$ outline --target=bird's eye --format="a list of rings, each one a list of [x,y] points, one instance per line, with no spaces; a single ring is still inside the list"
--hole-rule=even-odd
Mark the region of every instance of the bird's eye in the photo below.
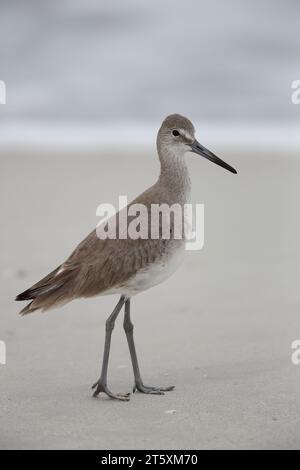
[[[173,130],[172,133],[172,135],[176,137],[180,135],[180,134],[178,130]]]

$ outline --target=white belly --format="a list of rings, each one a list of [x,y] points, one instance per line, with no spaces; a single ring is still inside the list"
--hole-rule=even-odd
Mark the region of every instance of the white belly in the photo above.
[[[169,278],[177,269],[180,265],[182,263],[185,251],[185,246],[183,241],[180,244],[176,243],[176,247],[172,246],[170,248],[159,261],[151,264],[146,268],[140,271],[126,282],[120,289],[117,289],[118,293],[125,295],[129,297],[137,294],[154,286],[159,284]]]

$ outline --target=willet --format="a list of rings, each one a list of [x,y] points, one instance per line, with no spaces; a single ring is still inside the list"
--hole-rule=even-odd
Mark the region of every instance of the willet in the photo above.
[[[160,236],[156,239],[150,238],[140,238],[136,239],[119,237],[115,239],[99,239],[96,228],[79,244],[66,261],[37,283],[16,297],[18,301],[30,300],[31,302],[19,313],[24,315],[40,309],[45,310],[64,304],[76,298],[110,294],[120,294],[120,299],[106,322],[105,344],[100,379],[93,385],[95,397],[102,391],[110,397],[121,400],[129,400],[129,394],[116,394],[111,392],[107,385],[107,374],[112,332],[118,315],[125,305],[124,326],[130,353],[135,381],[134,390],[149,394],[161,394],[175,387],[154,387],[144,385],[139,368],[133,335],[133,326],[130,316],[130,307],[131,297],[165,280],[177,269],[183,256],[185,243],[184,237],[177,239],[172,235],[174,227],[171,223],[170,231],[171,235],[168,240]],[[200,144],[195,138],[195,129],[189,119],[174,113],[164,120],[159,130],[157,138],[157,148],[161,169],[157,182],[134,200],[126,209],[135,204],[141,204],[149,210],[153,204],[166,204],[170,207],[175,204],[182,206],[189,201],[191,185],[185,158],[186,152],[193,152],[200,155],[235,174],[236,170],[220,159]],[[116,219],[118,225],[118,213]]]

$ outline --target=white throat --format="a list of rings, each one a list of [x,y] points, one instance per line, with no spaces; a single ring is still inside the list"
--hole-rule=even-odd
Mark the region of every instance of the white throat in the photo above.
[[[191,184],[187,164],[186,166],[185,155],[187,149],[185,145],[168,145],[167,147],[161,148],[159,154],[161,165],[160,179],[163,184],[167,185],[169,189],[177,195],[178,201],[184,203],[190,201]]]

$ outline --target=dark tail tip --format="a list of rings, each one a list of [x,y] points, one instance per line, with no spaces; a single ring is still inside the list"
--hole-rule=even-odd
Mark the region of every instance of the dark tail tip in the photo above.
[[[31,300],[32,298],[32,293],[29,289],[25,291],[16,296],[15,300],[18,301]]]

